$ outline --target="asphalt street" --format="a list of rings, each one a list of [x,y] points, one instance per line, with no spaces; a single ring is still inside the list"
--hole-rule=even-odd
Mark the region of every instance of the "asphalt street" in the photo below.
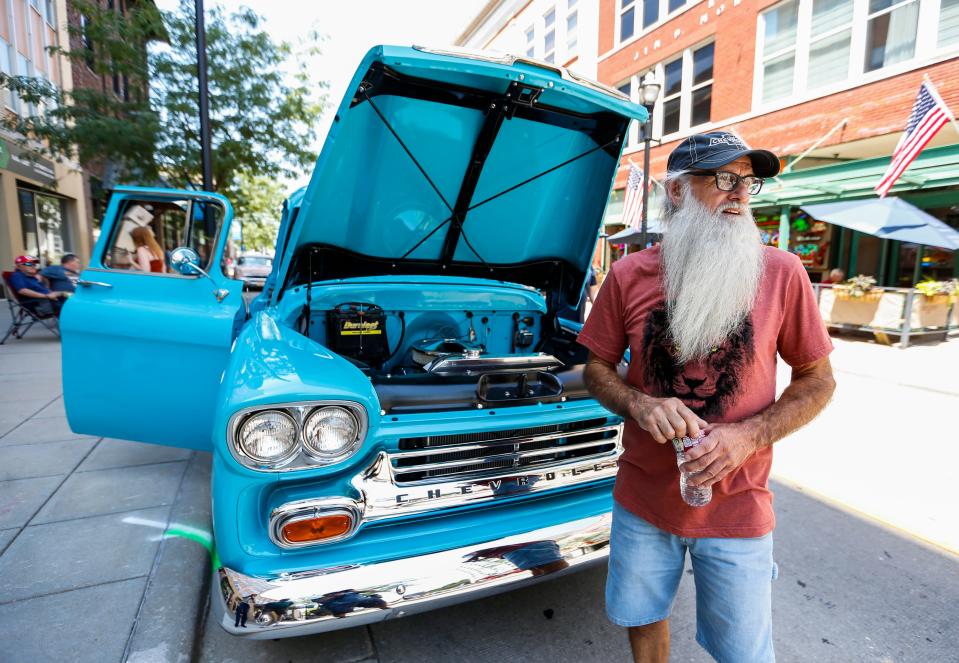
[[[209,455],[74,435],[66,424],[61,397],[58,341],[39,328],[0,347],[0,532],[0,662],[25,661],[243,661],[401,662],[406,661],[628,661],[625,633],[607,622],[603,612],[604,569],[598,568],[485,600],[366,627],[291,640],[247,641],[231,638],[206,616],[208,557],[204,536],[209,530]],[[841,338],[833,355],[838,385],[836,398],[819,420],[777,445],[774,484],[778,525],[775,536],[780,576],[774,583],[775,639],[778,661],[866,662],[959,661],[959,542],[954,494],[959,478],[959,451],[948,444],[948,416],[959,404],[959,339],[901,349]],[[684,577],[672,617],[674,661],[711,661],[695,642],[695,607],[692,576]]]

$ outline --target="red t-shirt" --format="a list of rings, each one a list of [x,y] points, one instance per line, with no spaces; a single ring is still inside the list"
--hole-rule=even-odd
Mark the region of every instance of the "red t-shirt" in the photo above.
[[[672,359],[660,266],[659,246],[630,255],[612,265],[577,341],[601,358],[616,364],[630,348],[627,382],[642,392],[657,397],[677,397],[709,423],[738,422],[765,409],[775,401],[777,352],[792,367],[825,358],[833,348],[819,312],[811,285],[797,255],[767,246],[764,271],[752,312],[737,332],[705,360],[677,367]],[[633,420],[627,420],[614,497],[622,506],[661,529],[687,537],[759,537],[773,530],[775,523],[771,491],[766,487],[772,459],[772,447],[764,447],[713,487],[713,499],[704,507],[688,507],[679,495],[679,473],[672,444],[659,444]]]

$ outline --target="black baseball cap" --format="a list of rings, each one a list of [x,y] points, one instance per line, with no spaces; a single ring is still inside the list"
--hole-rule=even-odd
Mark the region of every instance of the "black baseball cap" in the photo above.
[[[717,131],[701,134],[695,134],[682,141],[671,153],[668,160],[667,171],[672,172],[693,169],[712,170],[728,164],[741,157],[747,156],[751,159],[754,175],[761,177],[773,177],[779,173],[780,165],[778,157],[768,150],[751,150],[737,135],[727,132]]]

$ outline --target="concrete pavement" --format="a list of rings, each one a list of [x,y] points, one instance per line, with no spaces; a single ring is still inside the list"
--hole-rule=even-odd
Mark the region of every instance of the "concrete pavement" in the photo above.
[[[945,342],[928,342],[904,349],[842,337],[833,339],[837,349],[831,356],[838,388],[832,402],[815,421],[776,445],[773,477],[851,510],[869,516],[959,555],[959,517],[955,514],[959,487],[959,448],[953,413],[959,411],[959,337]],[[779,384],[782,389],[788,382],[788,367],[780,365]]]
[[[602,611],[603,568],[442,611],[310,638],[255,642],[232,639],[206,617],[209,556],[199,540],[209,529],[209,454],[74,435],[66,424],[61,397],[58,341],[39,328],[0,347],[0,606],[0,661],[294,661],[377,662],[521,659],[528,661],[627,661],[629,651],[622,631],[607,622]],[[777,652],[780,661],[909,661],[956,660],[959,649],[959,559],[942,548],[956,550],[955,498],[957,451],[939,428],[959,403],[959,340],[900,349],[839,339],[833,358],[839,387],[833,403],[818,421],[777,445],[777,555],[781,578],[773,585]],[[691,576],[684,577],[673,615],[673,661],[709,661],[694,641],[695,607]]]
[[[162,535],[172,527],[210,532],[209,454],[77,435],[69,431],[62,400],[59,341],[37,325],[22,339],[9,339],[0,349],[0,633],[0,661],[191,661],[196,625],[204,612],[209,563],[206,548],[190,539]],[[4,302],[0,323],[5,331],[9,319]]]

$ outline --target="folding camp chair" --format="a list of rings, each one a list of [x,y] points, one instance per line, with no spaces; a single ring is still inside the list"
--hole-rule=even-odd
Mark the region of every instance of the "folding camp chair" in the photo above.
[[[1,346],[12,335],[16,338],[21,338],[34,324],[39,323],[56,336],[60,337],[56,316],[52,313],[45,315],[38,313],[24,304],[10,284],[11,271],[3,271],[2,276],[2,284],[9,307],[11,316],[11,323],[9,328],[0,343]]]

